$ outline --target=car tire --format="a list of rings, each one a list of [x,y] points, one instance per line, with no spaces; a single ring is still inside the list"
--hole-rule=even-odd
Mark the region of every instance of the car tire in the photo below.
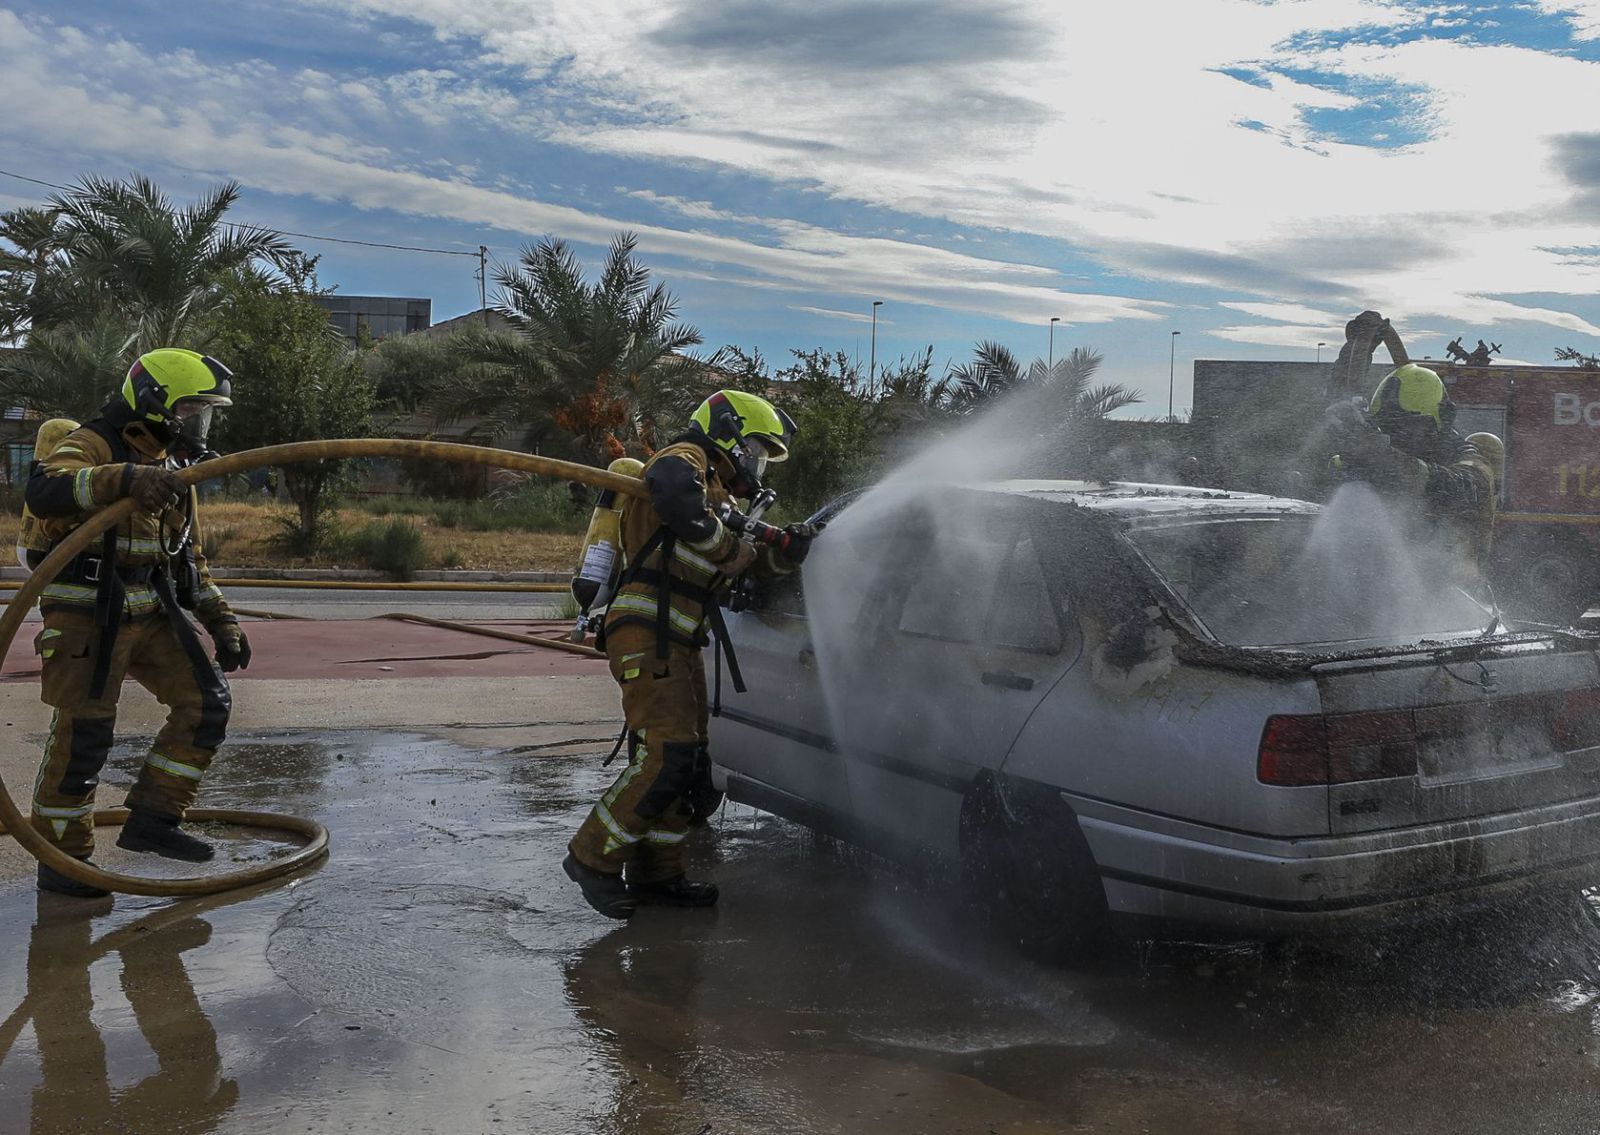
[[[1055,791],[1040,785],[985,780],[969,793],[961,813],[961,840],[964,883],[971,901],[987,918],[994,930],[1029,957],[1057,964],[1081,962],[1094,955],[1105,940],[1108,918],[1104,888],[1076,816]]]
[[[1564,626],[1575,624],[1596,596],[1595,552],[1585,543],[1565,533],[1539,529],[1511,533],[1493,546],[1490,574],[1499,603],[1511,617]]]

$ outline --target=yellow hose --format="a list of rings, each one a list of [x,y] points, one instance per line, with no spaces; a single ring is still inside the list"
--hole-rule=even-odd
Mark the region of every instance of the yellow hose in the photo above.
[[[68,855],[31,827],[0,778],[0,825],[40,862],[78,882],[121,893],[189,897],[218,893],[285,875],[327,854],[328,833],[320,823],[289,816],[222,809],[189,809],[187,818],[290,831],[305,836],[307,843],[286,856],[233,873],[168,879],[155,879],[109,872]],[[232,454],[178,471],[178,476],[188,484],[254,469],[310,461],[373,457],[416,458],[504,468],[567,479],[640,497],[649,495],[642,481],[573,462],[464,444],[396,439],[346,439],[291,443]],[[135,510],[135,501],[125,498],[93,514],[49,553],[0,614],[0,659],[6,656],[26,616],[42,592],[70,561]],[[127,814],[121,809],[96,812],[96,823],[121,823]]]

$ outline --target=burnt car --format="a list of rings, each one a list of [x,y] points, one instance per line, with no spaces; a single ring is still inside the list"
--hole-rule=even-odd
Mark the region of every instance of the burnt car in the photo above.
[[[1048,951],[1067,954],[1123,915],[1269,935],[1410,920],[1591,878],[1600,846],[1600,637],[1566,630],[1511,627],[1443,571],[1413,562],[1400,535],[1359,514],[1340,520],[1315,504],[1266,496],[1152,484],[1015,481],[941,488],[938,520],[907,502],[874,508],[879,490],[823,510],[831,522],[800,579],[768,585],[727,621],[748,692],[724,692],[712,732],[716,774],[732,798],[899,857],[959,861],[990,896],[1016,938]]]

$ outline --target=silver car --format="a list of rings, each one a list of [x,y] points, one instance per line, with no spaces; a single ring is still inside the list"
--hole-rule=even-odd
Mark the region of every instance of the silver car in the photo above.
[[[1359,511],[1339,520],[1308,502],[1162,485],[1008,482],[939,490],[937,510],[915,502],[851,522],[881,494],[835,504],[803,576],[767,586],[727,621],[748,692],[732,693],[725,677],[711,737],[717,777],[732,798],[901,858],[961,862],[1017,939],[1043,952],[1067,956],[1121,915],[1271,934],[1413,919],[1588,876],[1600,849],[1600,638],[1570,631],[1511,629],[1434,567],[1415,565],[1395,534]]]

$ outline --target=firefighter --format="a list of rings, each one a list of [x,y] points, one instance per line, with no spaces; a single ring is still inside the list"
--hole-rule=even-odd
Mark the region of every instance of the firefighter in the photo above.
[[[93,796],[112,743],[118,697],[124,676],[132,676],[169,709],[166,723],[156,737],[125,803],[130,811],[117,846],[197,863],[212,859],[213,847],[178,827],[224,734],[232,703],[224,674],[249,665],[250,645],[222,593],[212,581],[193,526],[196,498],[168,463],[205,453],[212,409],[231,404],[230,371],[215,360],[188,350],[166,348],[140,355],[100,415],[72,431],[32,467],[24,498],[31,517],[23,539],[33,564],[96,511],[129,496],[138,507],[91,549],[77,556],[40,595],[43,626],[34,643],[41,660],[42,699],[56,711],[34,792],[31,823],[64,852],[87,861],[93,849]],[[39,865],[38,888],[81,897],[99,897],[105,893]],[[214,641],[215,661],[208,656],[185,610],[192,610]]]
[[[621,538],[625,566],[602,631],[602,645],[622,694],[630,764],[596,804],[572,841],[562,867],[597,911],[612,918],[627,919],[639,903],[708,907],[718,900],[715,884],[685,879],[680,846],[700,798],[709,793],[708,708],[702,649],[721,626],[718,603],[738,576],[752,568],[766,576],[792,572],[803,562],[816,531],[808,524],[768,530],[776,542],[760,548],[739,534],[744,517],[731,509],[734,500],[758,494],[766,464],[786,459],[795,427],[787,415],[759,396],[722,389],[695,410],[688,431],[656,454],[644,467],[649,499],[629,498],[622,511]]]
[[[1338,403],[1329,411],[1338,452],[1332,461],[1336,479],[1369,481],[1382,495],[1417,506],[1467,580],[1475,576],[1489,550],[1504,459],[1504,444],[1493,434],[1476,433],[1464,438],[1454,429],[1455,407],[1436,371],[1408,362],[1392,370],[1377,386],[1364,412],[1355,402]]]

